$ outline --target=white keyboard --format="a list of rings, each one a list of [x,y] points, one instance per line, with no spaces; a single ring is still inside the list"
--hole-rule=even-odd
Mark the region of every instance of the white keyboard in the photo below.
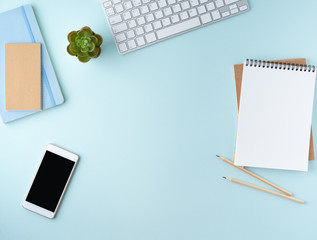
[[[120,54],[124,54],[144,47],[166,39],[203,26],[243,13],[249,10],[248,0],[100,0],[112,32],[117,48]]]

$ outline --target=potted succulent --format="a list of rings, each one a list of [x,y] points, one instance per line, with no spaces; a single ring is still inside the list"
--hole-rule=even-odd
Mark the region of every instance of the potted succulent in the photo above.
[[[93,32],[88,26],[84,27],[78,31],[73,31],[69,33],[67,39],[68,37],[69,44],[67,47],[67,51],[70,55],[75,56],[77,57],[79,61],[86,63],[86,62],[90,61],[91,58],[98,58],[101,52],[101,48],[100,47],[103,41],[103,39],[100,35]]]

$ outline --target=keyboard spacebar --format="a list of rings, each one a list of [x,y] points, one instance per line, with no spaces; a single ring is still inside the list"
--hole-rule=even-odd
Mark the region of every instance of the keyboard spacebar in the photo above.
[[[160,39],[168,37],[184,31],[189,30],[196,27],[201,25],[200,21],[198,17],[196,17],[191,19],[171,26],[157,31],[157,37]]]

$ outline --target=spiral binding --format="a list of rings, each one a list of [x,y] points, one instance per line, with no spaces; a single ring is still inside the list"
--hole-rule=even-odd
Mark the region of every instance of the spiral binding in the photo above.
[[[295,71],[314,72],[315,72],[315,66],[313,65],[307,65],[291,64],[279,62],[262,61],[260,60],[246,59],[245,65],[247,66],[254,67],[258,67],[276,69],[290,70]]]

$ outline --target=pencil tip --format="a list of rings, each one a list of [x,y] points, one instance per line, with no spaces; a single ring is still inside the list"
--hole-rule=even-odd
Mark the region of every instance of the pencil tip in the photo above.
[[[227,178],[223,176],[224,180],[225,179]]]
[[[218,155],[216,155],[216,157],[221,157]]]

